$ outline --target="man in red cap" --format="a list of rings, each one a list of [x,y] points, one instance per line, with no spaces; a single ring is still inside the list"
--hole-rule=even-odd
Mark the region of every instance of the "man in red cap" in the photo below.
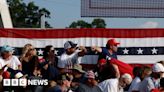
[[[107,42],[106,47],[105,48],[97,47],[95,46],[91,47],[92,51],[98,52],[99,54],[98,63],[97,64],[97,68],[95,70],[98,74],[99,76],[99,74],[104,67],[105,64],[106,66],[107,62],[106,61],[111,59],[112,58],[117,59],[117,51],[118,47],[117,46],[121,43],[116,42],[116,40],[114,39],[109,39]],[[120,75],[119,70],[117,66],[118,65],[113,64],[113,66],[115,69],[117,73],[118,78]]]
[[[117,43],[115,39],[110,39],[107,41],[106,48],[102,48],[94,46],[93,48],[92,46],[92,51],[96,51],[102,54],[99,55],[99,60],[104,58],[104,59],[108,58],[105,56],[109,56],[109,57],[117,59],[117,51],[118,47],[116,47],[120,44],[118,41]]]
[[[103,70],[104,65],[108,64],[107,63],[107,61],[110,61],[111,65],[112,64],[116,71],[116,74],[118,78],[125,73],[127,73],[133,76],[132,71],[133,69],[130,65],[118,60],[117,59],[117,51],[118,47],[117,46],[121,43],[116,42],[115,39],[109,39],[107,42],[106,47],[104,48],[96,47],[92,47],[92,51],[96,51],[100,53],[99,56],[97,66],[97,70],[96,70],[98,73],[101,72],[102,68]]]

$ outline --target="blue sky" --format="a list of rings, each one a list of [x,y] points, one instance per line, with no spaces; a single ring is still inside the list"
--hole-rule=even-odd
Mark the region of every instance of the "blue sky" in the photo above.
[[[51,12],[51,18],[46,20],[50,23],[53,28],[63,28],[68,27],[73,21],[82,20],[86,20],[84,21],[90,22],[94,19],[92,18],[81,17],[80,13],[81,11],[81,6],[80,4],[81,0],[23,0],[26,2],[34,1],[35,4],[41,7],[43,7],[47,9]],[[102,18],[106,21],[107,27],[108,28],[164,28],[164,18]]]

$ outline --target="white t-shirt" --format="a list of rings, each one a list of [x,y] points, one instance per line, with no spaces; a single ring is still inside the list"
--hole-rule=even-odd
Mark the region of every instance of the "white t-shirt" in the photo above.
[[[137,91],[139,91],[139,87],[141,80],[139,77],[135,77],[131,84],[129,89],[128,92]]]
[[[118,85],[118,79],[116,78],[112,79],[109,79],[105,80],[102,82],[98,84],[98,86],[101,90],[103,92],[119,92],[118,88],[119,90]]]
[[[78,52],[74,52],[73,54],[69,55],[65,53],[62,54],[59,59],[58,66],[59,68],[63,68],[72,69],[74,64],[78,64]]]
[[[7,61],[1,58],[0,59],[0,68],[8,64],[9,65],[11,66],[9,67],[15,70],[17,70],[19,65],[21,65],[21,63],[17,57],[16,56],[12,56],[10,60],[7,60]]]
[[[144,79],[140,84],[139,88],[139,92],[149,92],[153,89],[160,87],[159,86],[160,79],[155,80],[151,77],[148,77]]]
[[[1,57],[0,60],[0,68],[1,70],[4,65],[5,67],[4,61]]]

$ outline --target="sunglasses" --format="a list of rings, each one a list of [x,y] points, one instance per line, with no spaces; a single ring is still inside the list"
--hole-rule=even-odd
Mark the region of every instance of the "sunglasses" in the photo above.
[[[36,49],[34,48],[30,49],[29,50],[29,51],[34,50]]]

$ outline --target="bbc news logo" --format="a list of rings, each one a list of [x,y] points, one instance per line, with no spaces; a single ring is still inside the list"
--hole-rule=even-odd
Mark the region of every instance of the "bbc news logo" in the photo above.
[[[42,86],[47,85],[48,85],[48,80],[46,79],[30,79],[32,80],[28,79],[30,80],[24,79],[3,79],[3,86],[21,86],[34,85],[44,85]]]

